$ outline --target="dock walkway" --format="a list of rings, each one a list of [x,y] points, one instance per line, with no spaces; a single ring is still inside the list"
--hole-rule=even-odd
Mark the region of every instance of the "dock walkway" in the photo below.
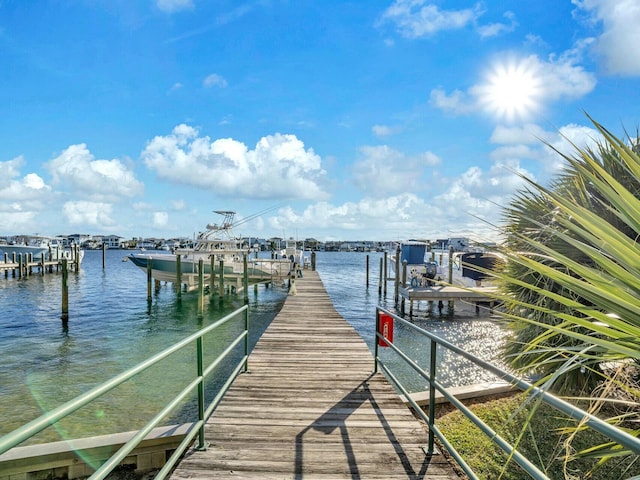
[[[373,357],[360,335],[336,312],[317,272],[304,270],[304,277],[296,281],[297,295],[288,297],[282,309],[263,335],[249,358],[249,372],[238,377],[218,408],[206,423],[206,438],[209,446],[206,451],[189,450],[172,475],[171,479],[277,479],[391,479],[395,478],[443,480],[459,478],[442,455],[427,456],[423,450],[427,443],[427,434],[382,374],[373,375]]]

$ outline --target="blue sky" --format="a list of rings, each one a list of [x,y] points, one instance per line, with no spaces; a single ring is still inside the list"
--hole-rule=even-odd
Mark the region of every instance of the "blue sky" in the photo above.
[[[216,219],[213,210],[235,210],[240,218],[265,211],[257,220],[246,222],[236,233],[244,235],[353,240],[366,239],[389,240],[470,236],[481,241],[494,240],[501,209],[522,185],[516,171],[544,183],[562,168],[562,161],[544,142],[571,154],[570,140],[581,147],[598,139],[585,111],[620,137],[640,127],[640,5],[637,0],[440,1],[418,0],[317,1],[307,0],[212,1],[198,0],[0,0],[0,235],[82,233],[164,237],[191,236]]]

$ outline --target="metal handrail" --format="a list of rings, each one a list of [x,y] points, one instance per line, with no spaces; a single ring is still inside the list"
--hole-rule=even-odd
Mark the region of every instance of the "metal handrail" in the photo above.
[[[463,357],[527,393],[531,398],[539,399],[563,413],[613,440],[636,454],[640,454],[640,439],[549,393],[531,384],[488,362],[484,361],[430,332],[417,326],[385,308],[378,306],[376,310],[376,332],[374,346],[374,372],[381,366],[384,373],[402,393],[420,417],[429,425],[429,437],[428,452],[434,453],[434,435],[439,439],[471,479],[478,479],[470,467],[435,425],[435,393],[436,389],[454,406],[475,424],[497,445],[512,457],[532,478],[544,480],[549,478],[515,448],[501,437],[447,390],[436,378],[436,357],[437,345],[440,345]],[[428,373],[405,354],[387,337],[383,335],[379,323],[381,313],[388,315],[408,328],[429,338],[430,342],[430,368]],[[424,412],[411,397],[409,393],[396,377],[392,374],[379,356],[378,340],[381,340],[395,352],[413,369],[429,383],[429,416]]]
[[[204,395],[198,393],[198,420],[155,478],[163,480],[198,433],[199,435],[197,448],[206,449],[204,437],[204,425],[207,419],[215,409],[237,375],[248,368],[249,337],[248,332],[248,305],[244,305],[219,320],[126,371],[84,393],[0,438],[0,455],[25,441],[51,425],[71,414],[174,353],[195,342],[197,343],[197,376],[183,389],[156,415],[112,456],[96,470],[90,479],[96,480],[105,478],[147,435],[154,428],[160,424],[165,416],[178,406],[184,398],[196,389],[202,390],[205,379],[244,339],[244,354],[219,392],[205,410]],[[222,353],[204,369],[202,337],[240,315],[244,314],[244,329],[227,347]]]

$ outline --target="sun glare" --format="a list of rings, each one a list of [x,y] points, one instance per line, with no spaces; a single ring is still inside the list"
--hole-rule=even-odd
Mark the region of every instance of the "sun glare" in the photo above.
[[[527,118],[539,108],[542,91],[541,81],[534,64],[525,60],[520,61],[512,61],[496,64],[487,76],[485,84],[479,88],[479,97],[482,104],[488,112],[495,115],[501,119],[510,121]]]

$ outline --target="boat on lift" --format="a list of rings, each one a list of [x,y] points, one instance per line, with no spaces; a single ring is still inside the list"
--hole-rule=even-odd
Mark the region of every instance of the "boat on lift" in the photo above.
[[[406,282],[414,286],[430,286],[436,283],[449,283],[457,287],[473,288],[491,285],[493,276],[488,272],[498,269],[505,259],[499,254],[482,248],[468,248],[463,251],[452,251],[448,249],[442,249],[427,251],[428,244],[421,241],[411,240],[400,244],[400,276],[405,260],[407,264]],[[396,254],[390,256],[391,270],[396,271]],[[449,282],[449,271],[451,271],[451,279]]]
[[[199,262],[203,260],[203,274],[207,277],[211,276],[213,267],[213,274],[219,277],[221,271],[225,278],[241,278],[244,273],[244,258],[247,257],[247,271],[250,281],[264,281],[274,278],[281,278],[289,274],[290,264],[289,259],[259,259],[253,249],[244,246],[241,238],[234,233],[234,227],[255,217],[251,216],[238,222],[234,222],[236,212],[224,210],[213,211],[223,217],[220,223],[208,224],[205,230],[198,235],[193,248],[176,248],[172,254],[165,251],[133,253],[128,255],[128,259],[135,265],[146,272],[150,262],[152,277],[158,281],[177,282],[177,263],[180,258],[180,270],[182,281],[190,288],[197,284]]]

